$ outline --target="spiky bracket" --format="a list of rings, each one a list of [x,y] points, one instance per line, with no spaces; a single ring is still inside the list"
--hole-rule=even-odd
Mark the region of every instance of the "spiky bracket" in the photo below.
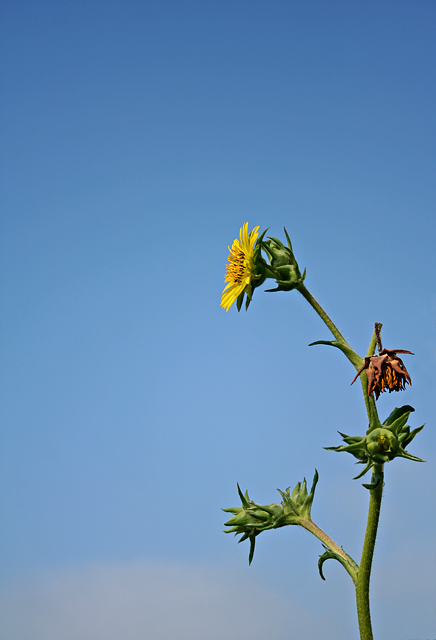
[[[249,565],[251,564],[254,554],[256,537],[263,531],[274,529],[289,525],[298,525],[303,521],[310,520],[311,508],[319,476],[316,470],[310,492],[307,491],[306,479],[296,485],[291,494],[289,486],[285,491],[278,490],[282,498],[281,504],[275,503],[268,505],[260,505],[249,499],[248,491],[243,494],[238,484],[238,491],[242,506],[238,507],[223,509],[224,512],[234,513],[234,516],[224,524],[230,527],[225,533],[235,533],[235,536],[243,534],[238,543],[250,539]]]
[[[390,414],[380,428],[368,429],[365,436],[349,436],[339,432],[346,444],[335,447],[325,447],[325,449],[339,452],[346,451],[358,459],[357,464],[365,464],[364,469],[353,479],[358,479],[365,475],[371,468],[375,468],[398,457],[402,457],[414,461],[424,462],[425,461],[409,453],[406,448],[425,425],[411,431],[407,423],[409,417],[414,408],[409,405],[397,408]],[[372,484],[362,484],[367,489],[374,489],[379,484],[381,476],[375,472]]]
[[[268,289],[267,292],[285,291],[289,291],[298,287],[304,282],[306,275],[306,269],[301,273],[293,251],[291,241],[286,229],[284,228],[288,246],[286,247],[279,239],[272,237],[268,237],[268,240],[263,242],[262,246],[269,258],[271,267],[278,286],[274,289]]]

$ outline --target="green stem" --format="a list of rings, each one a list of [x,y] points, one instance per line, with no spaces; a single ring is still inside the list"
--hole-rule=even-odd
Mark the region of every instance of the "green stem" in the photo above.
[[[343,336],[339,330],[325,311],[317,301],[310,293],[307,289],[303,283],[297,287],[298,290],[314,309],[324,322],[336,339],[344,344],[348,344]]]
[[[311,521],[306,521],[299,523],[320,539],[323,543],[344,560],[343,564],[352,578],[356,588],[356,599],[360,636],[361,640],[373,640],[370,612],[369,594],[370,576],[380,513],[383,488],[383,466],[379,465],[373,468],[373,483],[378,477],[378,484],[374,489],[370,489],[370,499],[367,524],[360,565],[357,567],[356,563],[323,532]],[[297,289],[309,303],[324,322],[337,340],[328,343],[341,349],[348,359],[359,372],[365,362],[349,345],[339,330],[321,306],[302,283]],[[365,370],[361,371],[360,377],[369,423],[370,430],[381,426],[374,397],[368,395],[368,380]],[[381,344],[380,334],[381,324],[377,324],[369,346],[367,357],[371,357],[374,353],[377,343]]]
[[[369,427],[371,431],[376,428],[379,428],[381,425],[376,406],[376,403],[373,395],[369,396],[368,393],[368,380],[365,371],[361,371],[360,378],[364,399],[369,421]],[[375,330],[370,342],[367,354],[367,358],[373,356],[378,342],[377,332]],[[381,331],[382,324],[378,323],[378,331]]]
[[[340,547],[322,530],[310,519],[301,519],[299,523],[300,525],[311,533],[321,541],[325,546],[342,558],[344,567],[347,571],[355,584],[357,584],[358,566],[356,562]]]
[[[326,325],[337,340],[331,341],[319,341],[311,344],[327,344],[339,348],[355,368],[357,371],[363,366],[363,359],[353,350],[339,330],[325,311],[307,289],[304,284],[300,284],[297,289],[309,303]]]
[[[353,365],[357,371],[362,367],[364,361],[351,347],[326,312],[307,289],[303,283],[297,287],[298,290],[309,303],[326,325],[337,340],[329,343],[322,341],[319,343],[330,344],[339,348]],[[368,396],[368,381],[365,371],[361,371],[360,378],[366,408],[370,427],[371,430],[381,426],[373,396]],[[377,333],[374,331],[367,354],[368,358],[374,354],[377,343]],[[380,331],[382,324],[378,323],[378,330]]]
[[[370,612],[369,595],[370,579],[372,563],[379,520],[383,489],[383,468],[382,465],[378,468],[373,468],[373,479],[377,473],[381,476],[380,481],[375,489],[370,490],[370,498],[367,524],[356,586],[356,599],[360,636],[361,640],[373,640]]]

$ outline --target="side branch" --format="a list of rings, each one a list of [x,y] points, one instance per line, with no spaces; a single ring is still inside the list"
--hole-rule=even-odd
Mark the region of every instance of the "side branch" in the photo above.
[[[329,550],[333,552],[333,556],[338,556],[337,558],[348,572],[355,586],[357,583],[359,567],[355,561],[345,552],[343,548],[338,546],[333,540],[310,519],[300,520],[299,525],[306,529],[321,541]],[[321,571],[321,577],[323,577]]]

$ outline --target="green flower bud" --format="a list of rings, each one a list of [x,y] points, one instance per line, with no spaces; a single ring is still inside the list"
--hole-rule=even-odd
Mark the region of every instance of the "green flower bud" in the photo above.
[[[412,431],[406,423],[409,417],[410,413],[414,411],[413,407],[406,405],[393,411],[380,428],[368,429],[365,437],[358,437],[350,436],[340,433],[346,445],[335,447],[326,447],[326,449],[340,452],[344,451],[350,453],[359,460],[356,464],[365,464],[364,470],[354,479],[362,477],[373,467],[390,461],[397,457],[401,457],[416,461],[423,461],[409,453],[404,449],[422,429],[424,425]],[[375,488],[371,485],[362,485],[368,488]]]
[[[366,438],[366,445],[368,453],[373,459],[381,463],[391,460],[396,456],[399,444],[397,439],[393,433],[389,429],[383,428],[378,428],[370,432],[370,433]]]
[[[284,492],[278,490],[283,499],[282,504],[274,503],[267,505],[260,505],[250,500],[248,492],[242,493],[238,484],[238,492],[242,503],[241,507],[226,508],[222,511],[235,514],[224,525],[231,528],[224,532],[242,536],[238,542],[250,539],[249,564],[254,557],[255,539],[262,531],[278,528],[289,525],[298,525],[303,520],[310,520],[310,514],[316,486],[318,479],[318,474],[316,470],[310,493],[308,493],[306,480],[297,484],[291,494],[289,488]]]
[[[289,291],[301,285],[305,278],[306,272],[305,270],[302,276],[293,252],[291,242],[285,227],[284,231],[287,239],[288,247],[284,246],[282,242],[276,238],[272,237],[268,237],[268,241],[262,242],[262,247],[269,259],[271,270],[276,280],[278,287],[266,291]]]

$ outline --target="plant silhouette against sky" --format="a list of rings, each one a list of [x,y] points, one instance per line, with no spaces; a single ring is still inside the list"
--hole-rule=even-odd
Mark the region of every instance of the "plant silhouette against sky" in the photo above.
[[[370,494],[367,524],[360,562],[356,562],[311,520],[311,510],[318,478],[316,470],[311,488],[308,493],[306,479],[297,483],[293,490],[279,491],[282,502],[262,506],[251,500],[247,491],[243,493],[238,485],[241,506],[222,510],[233,515],[225,524],[228,528],[226,532],[241,536],[239,542],[250,540],[249,563],[253,561],[256,537],[264,531],[290,525],[299,525],[314,535],[322,542],[324,549],[318,564],[320,576],[324,581],[323,564],[329,558],[340,562],[351,578],[355,587],[360,640],[373,640],[369,596],[371,569],[380,513],[384,482],[384,465],[399,456],[414,461],[423,461],[405,449],[425,425],[411,430],[407,423],[413,407],[406,405],[394,409],[382,423],[379,418],[376,403],[381,393],[402,391],[413,382],[399,354],[413,354],[408,350],[383,348],[381,336],[382,323],[376,323],[367,354],[363,358],[353,350],[331,319],[305,286],[306,269],[302,274],[295,258],[289,236],[285,228],[286,246],[277,238],[265,237],[267,229],[259,236],[259,225],[248,233],[248,222],[241,227],[239,236],[230,247],[225,279],[226,284],[220,305],[228,311],[235,302],[239,312],[244,301],[247,310],[252,300],[254,291],[268,279],[273,279],[277,286],[268,292],[298,290],[325,323],[335,339],[317,341],[310,345],[331,345],[341,350],[356,370],[356,374],[351,384],[360,378],[369,424],[365,434],[360,436],[350,436],[340,433],[345,444],[326,448],[338,452],[348,452],[364,467],[355,479],[363,477],[371,470],[371,480],[363,486]]]

